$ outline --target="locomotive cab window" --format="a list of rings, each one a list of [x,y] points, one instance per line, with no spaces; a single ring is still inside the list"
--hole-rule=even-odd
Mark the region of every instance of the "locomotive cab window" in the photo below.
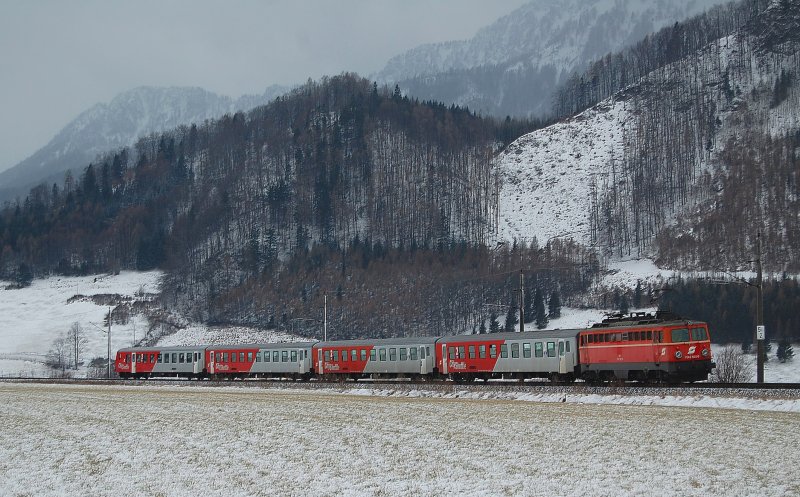
[[[689,330],[685,328],[678,329],[672,330],[672,342],[685,342],[689,341]]]
[[[696,341],[707,340],[707,334],[705,328],[701,328],[700,327],[696,328],[692,328],[691,331],[691,339],[692,341]]]

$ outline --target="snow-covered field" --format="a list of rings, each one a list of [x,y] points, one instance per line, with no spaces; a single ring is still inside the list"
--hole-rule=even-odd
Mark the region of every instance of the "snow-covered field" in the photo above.
[[[64,386],[1,383],[0,388],[0,495],[156,495],[163,496],[208,495],[250,496],[267,495],[399,495],[664,496],[800,496],[800,451],[791,449],[800,445],[800,415],[793,413],[714,409],[426,398],[368,397],[309,391],[243,388]]]
[[[93,357],[107,357],[107,338],[103,321],[109,307],[96,304],[89,299],[81,299],[70,302],[71,298],[77,295],[90,296],[105,294],[116,294],[133,297],[136,292],[158,293],[158,280],[162,274],[158,271],[144,272],[127,271],[115,276],[98,275],[83,277],[54,277],[34,280],[31,286],[23,289],[6,289],[7,282],[0,281],[0,376],[12,376],[48,371],[43,364],[55,338],[65,335],[75,321],[80,324],[88,341],[83,359],[88,363]],[[131,345],[135,333],[142,334],[146,324],[143,316],[133,316],[127,325],[112,325],[112,350]]]

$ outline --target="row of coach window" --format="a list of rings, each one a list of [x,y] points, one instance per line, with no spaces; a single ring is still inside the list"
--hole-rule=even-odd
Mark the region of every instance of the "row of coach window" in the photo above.
[[[402,361],[424,359],[430,355],[430,347],[411,348],[402,347],[398,348],[383,348],[367,350],[363,348],[359,349],[344,349],[324,350],[324,360],[327,362],[346,362],[350,361],[355,362],[359,360],[363,362],[370,361]]]
[[[201,353],[197,352],[178,353],[174,352],[172,353],[142,353],[124,354],[122,357],[122,362],[126,363],[130,362],[137,363],[190,363],[199,361]]]
[[[533,356],[537,358],[543,358],[546,352],[547,357],[556,357],[556,342],[534,342],[533,344],[529,342],[517,342],[509,344],[501,344],[499,348],[500,358],[509,358],[509,348],[511,358],[520,358],[520,350],[523,358],[531,358],[533,348]],[[488,356],[493,359],[497,358],[498,348],[496,344],[487,345],[451,346],[448,347],[448,357],[451,359],[473,359],[477,358],[484,359]],[[567,341],[559,344],[562,349],[558,352],[570,352],[570,343]]]
[[[274,351],[252,352],[215,352],[215,361],[218,363],[234,363],[271,362],[297,362],[299,357],[301,360],[307,356],[307,352],[302,350],[272,350]]]

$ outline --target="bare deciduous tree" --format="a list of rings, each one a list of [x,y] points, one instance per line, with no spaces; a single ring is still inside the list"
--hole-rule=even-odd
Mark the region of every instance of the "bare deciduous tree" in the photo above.
[[[753,376],[753,369],[752,360],[741,352],[741,348],[734,345],[725,345],[715,356],[716,367],[711,376],[711,380],[715,382],[726,383],[743,383],[751,381]]]
[[[74,322],[71,326],[67,334],[67,341],[71,350],[73,363],[73,369],[77,369],[80,362],[81,357],[88,342],[84,332],[79,322]]]

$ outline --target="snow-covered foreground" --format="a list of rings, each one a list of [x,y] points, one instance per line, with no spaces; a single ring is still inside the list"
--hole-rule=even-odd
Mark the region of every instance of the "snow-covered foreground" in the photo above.
[[[31,286],[23,289],[6,289],[7,282],[0,282],[0,376],[12,376],[31,373],[48,377],[48,370],[43,363],[55,339],[64,336],[74,322],[80,323],[88,342],[83,357],[87,363],[93,357],[107,357],[107,337],[103,323],[109,307],[95,304],[89,297],[69,301],[78,294],[87,297],[108,294],[118,294],[124,297],[133,297],[136,292],[158,293],[158,280],[162,273],[158,271],[144,272],[127,271],[115,276],[57,277],[34,280]],[[131,344],[135,333],[143,334],[146,323],[143,316],[132,316],[128,325],[112,325],[112,351]]]
[[[800,494],[796,469],[800,463],[800,451],[786,449],[800,445],[800,416],[793,413],[663,407],[593,405],[429,398],[364,397],[320,392],[225,388],[62,386],[1,383],[0,388],[0,495],[348,495],[369,495],[716,496],[780,496]]]

